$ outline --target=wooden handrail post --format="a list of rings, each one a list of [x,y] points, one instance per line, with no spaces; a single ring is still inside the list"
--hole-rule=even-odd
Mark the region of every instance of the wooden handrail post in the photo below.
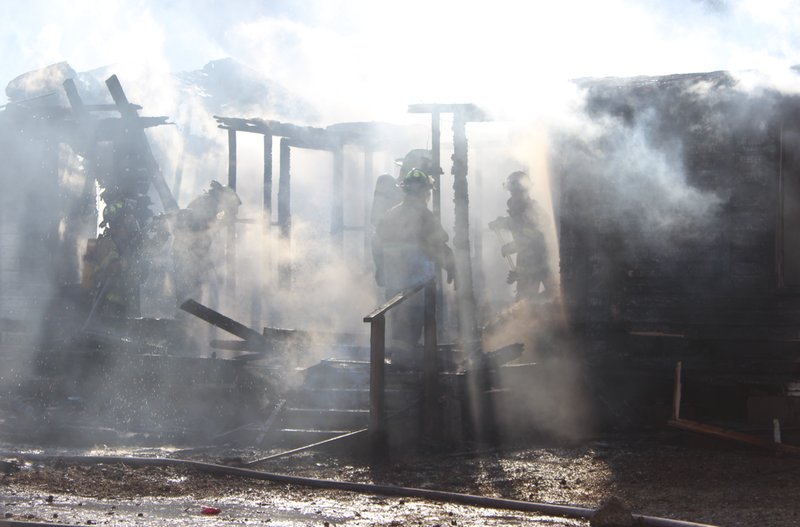
[[[672,419],[678,421],[680,418],[681,394],[682,388],[681,376],[682,362],[678,361],[675,368],[674,387],[673,400]]]
[[[432,408],[436,407],[435,396],[437,372],[436,353],[437,349],[436,334],[436,285],[434,279],[427,282],[421,282],[400,292],[364,318],[363,322],[370,324],[370,402],[369,429],[371,445],[371,453],[374,460],[379,461],[387,457],[388,436],[385,421],[385,385],[386,313],[424,288],[425,293],[424,318],[424,341],[425,345],[424,370],[425,394]],[[431,420],[431,430],[435,427],[436,421]]]
[[[385,356],[385,329],[386,323],[384,315],[380,315],[370,320],[370,390],[369,395],[370,399],[369,428],[372,458],[378,460],[386,456],[386,434],[384,417],[385,411],[385,400],[384,396],[385,384],[385,374],[384,370]]]

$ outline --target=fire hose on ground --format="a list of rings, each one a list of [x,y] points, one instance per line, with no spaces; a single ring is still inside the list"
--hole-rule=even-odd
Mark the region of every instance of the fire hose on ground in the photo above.
[[[320,479],[271,473],[236,467],[183,459],[112,456],[65,456],[38,454],[3,453],[5,457],[15,458],[38,462],[59,462],[75,464],[124,464],[132,467],[155,466],[166,466],[188,468],[214,475],[238,476],[277,483],[388,496],[425,499],[432,501],[525,512],[533,512],[555,516],[590,520],[596,509],[565,505],[530,502],[525,501],[409,487]],[[679,520],[634,514],[633,517],[637,525],[657,527],[714,527],[712,525]],[[35,525],[27,522],[12,522],[0,520],[0,527],[23,527],[27,525]]]

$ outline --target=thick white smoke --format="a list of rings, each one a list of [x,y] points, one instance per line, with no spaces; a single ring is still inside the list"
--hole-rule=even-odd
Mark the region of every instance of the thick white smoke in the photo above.
[[[557,3],[424,1],[317,0],[305,3],[240,1],[227,3],[182,0],[165,4],[148,0],[52,2],[37,0],[7,5],[0,26],[4,58],[0,63],[0,85],[25,72],[62,61],[94,81],[99,90],[86,92],[87,97],[104,96],[102,80],[116,73],[132,102],[144,105],[143,115],[166,115],[176,124],[148,131],[163,173],[183,207],[214,179],[227,182],[227,138],[212,115],[288,120],[303,125],[325,126],[342,121],[385,121],[427,128],[427,117],[407,114],[409,103],[469,102],[478,104],[511,133],[477,123],[469,125],[472,189],[473,230],[482,230],[488,303],[495,309],[511,301],[513,289],[504,283],[505,264],[485,224],[506,210],[502,181],[512,170],[526,169],[534,179],[536,197],[548,212],[554,209],[547,129],[555,126],[615,143],[606,158],[607,175],[616,192],[630,192],[629,213],[657,226],[712,215],[717,198],[685,186],[678,153],[653,147],[638,127],[632,131],[576,117],[583,98],[569,78],[650,75],[721,70],[763,70],[767,80],[750,76],[749,90],[768,84],[795,91],[797,83],[783,72],[800,61],[800,4],[787,0],[644,2],[617,0],[609,2],[570,1]],[[327,244],[331,166],[326,154],[297,151],[293,154],[294,236],[291,248],[283,246],[274,232],[269,241],[262,238],[259,193],[261,144],[240,134],[238,180],[245,201],[240,215],[256,223],[240,225],[239,290],[248,293],[223,306],[228,314],[257,325],[323,325],[332,330],[357,331],[360,319],[378,298],[354,232],[348,232],[343,255]],[[264,270],[264,251],[278,254],[291,250],[298,278],[293,294],[281,296],[280,307],[271,302],[273,270]],[[443,119],[443,224],[452,233],[452,195],[449,156],[452,151],[450,121]],[[349,180],[347,225],[367,224],[362,214],[364,185]],[[425,131],[374,166],[375,175],[396,170],[387,160],[404,155],[406,149],[431,146]],[[236,69],[203,70],[212,60],[220,69],[234,63],[248,72],[225,86],[202,85],[203,79],[232,77]],[[547,229],[553,268],[558,269],[555,221]],[[660,207],[641,207],[640,194],[659,194]],[[262,297],[254,315],[253,290]],[[278,178],[276,140],[274,182]]]

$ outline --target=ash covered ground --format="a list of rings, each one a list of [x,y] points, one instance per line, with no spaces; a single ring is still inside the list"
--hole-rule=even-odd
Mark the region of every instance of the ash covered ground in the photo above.
[[[628,503],[634,513],[726,526],[794,526],[800,524],[797,490],[800,486],[800,460],[669,430],[646,436],[604,438],[566,447],[549,446],[456,452],[436,449],[399,458],[378,469],[357,458],[320,452],[308,452],[260,464],[258,470],[289,475],[440,490],[520,500],[595,508],[614,495]],[[231,476],[213,476],[182,467],[143,467],[103,464],[36,463],[17,461],[9,454],[21,448],[5,444],[6,459],[19,467],[0,477],[0,509],[5,520],[87,525],[258,525],[381,526],[424,525],[496,526],[505,525],[588,525],[589,521],[423,500],[287,485]],[[266,452],[221,449],[185,451],[170,449],[127,450],[95,449],[90,452],[44,451],[64,455],[86,454],[173,457],[217,463],[232,456],[255,460]],[[203,506],[220,509],[217,515],[203,515]]]

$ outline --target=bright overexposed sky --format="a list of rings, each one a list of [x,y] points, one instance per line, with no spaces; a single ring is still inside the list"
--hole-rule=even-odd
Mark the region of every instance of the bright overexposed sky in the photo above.
[[[301,96],[310,98],[341,115],[349,111],[360,118],[384,119],[396,109],[418,102],[472,102],[506,111],[557,95],[564,80],[580,77],[627,76],[751,69],[780,72],[800,61],[800,1],[784,0],[564,0],[557,2],[506,0],[481,1],[463,0],[304,0],[171,0],[72,0],[28,0],[24,2],[3,1],[3,16],[0,20],[0,83],[3,87],[18,74],[64,60],[79,72],[110,65],[122,65],[126,72],[148,73],[199,69],[209,61],[231,56]]]

